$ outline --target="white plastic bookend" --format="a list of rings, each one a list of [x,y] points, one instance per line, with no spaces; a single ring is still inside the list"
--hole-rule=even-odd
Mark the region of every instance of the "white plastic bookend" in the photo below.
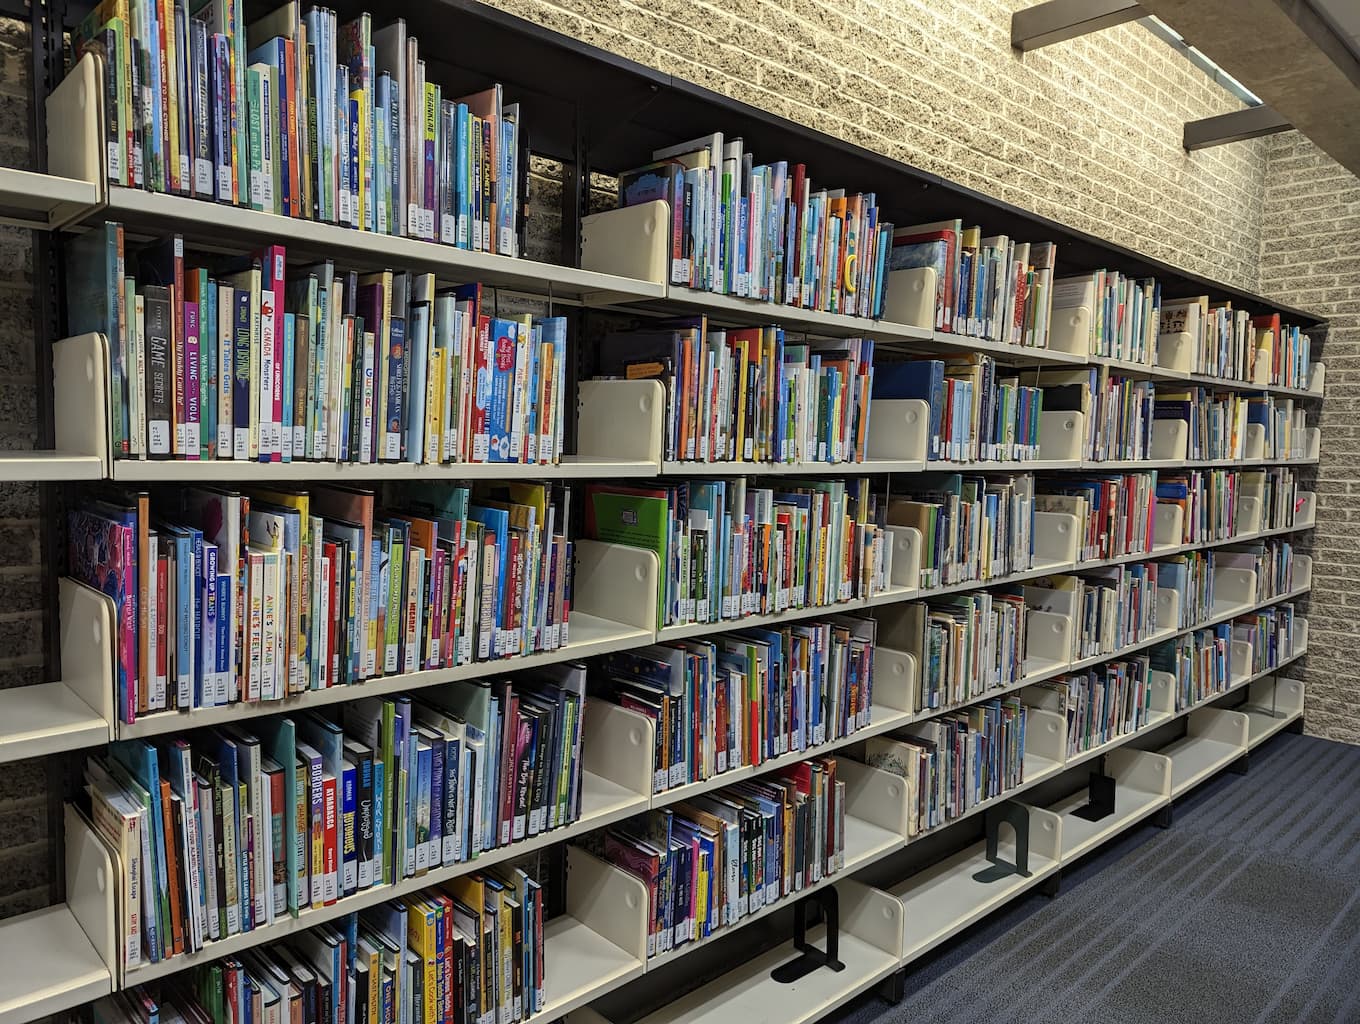
[[[874,647],[873,656],[874,661],[873,690],[874,703],[896,710],[911,713],[921,709],[917,706],[919,661],[916,654],[884,646],[880,643]]]
[[[1040,414],[1039,445],[1039,458],[1044,461],[1067,461],[1076,462],[1081,459],[1085,434],[1084,429],[1084,414],[1078,411],[1045,411]]]
[[[578,457],[651,462],[659,469],[663,450],[664,389],[660,381],[653,380],[582,381],[579,386],[579,413],[577,433]]]
[[[1312,557],[1304,554],[1294,554],[1294,564],[1293,581],[1295,590],[1306,590],[1311,588],[1312,578]]]
[[[891,540],[891,575],[890,584],[895,588],[919,589],[922,539],[920,531],[913,527],[888,525],[884,527]]]
[[[1149,707],[1152,712],[1159,715],[1170,715],[1175,713],[1176,707],[1176,677],[1171,673],[1153,670],[1149,674]]]
[[[1048,343],[1048,348],[1054,351],[1083,356],[1090,355],[1091,339],[1091,310],[1085,306],[1078,307],[1056,308],[1052,309]]]
[[[1315,525],[1316,519],[1316,493],[1309,491],[1303,491],[1298,494],[1298,506],[1295,512],[1294,525],[1297,528],[1309,527]]]
[[[664,284],[669,282],[671,258],[671,215],[669,202],[657,200],[652,202],[593,214],[582,219],[581,265],[584,270]]]
[[[840,758],[837,762],[837,776],[846,783],[846,801],[845,810],[847,814],[901,836],[904,843],[908,835],[909,802],[906,780],[896,774],[862,764],[848,758]]]
[[[1301,681],[1271,676],[1266,676],[1253,682],[1249,690],[1247,705],[1252,712],[1261,712],[1272,713],[1273,718],[1291,718],[1303,712],[1305,688]]]
[[[1051,612],[1026,610],[1026,656],[1024,669],[1026,678],[1069,664],[1071,660],[1072,636],[1072,620],[1066,616]]]
[[[99,457],[105,477],[109,475],[111,424],[108,406],[110,363],[107,341],[102,334],[93,333],[60,340],[53,345],[53,380],[55,447],[62,452]]]
[[[1296,658],[1304,655],[1307,651],[1309,631],[1309,623],[1307,618],[1296,614],[1293,623],[1293,643],[1291,656]]]
[[[1321,396],[1325,390],[1325,380],[1326,368],[1324,363],[1318,362],[1311,367],[1307,390]]]
[[[841,929],[897,959],[902,959],[903,941],[903,907],[901,901],[887,893],[848,878],[835,884],[839,897]]]
[[[1067,568],[1073,566],[1077,560],[1079,552],[1079,527],[1077,515],[1072,513],[1055,513],[1035,512],[1033,528],[1034,560],[1036,566],[1053,566],[1057,568]]]
[[[655,739],[653,722],[645,716],[604,700],[587,698],[584,717],[582,762],[586,771],[615,783],[643,797],[650,797],[654,774]]]
[[[1271,382],[1271,359],[1266,359],[1258,358],[1253,367],[1253,373],[1251,383],[1264,386],[1268,386]]]
[[[1232,567],[1215,568],[1213,582],[1215,602],[1215,614],[1239,606],[1249,606],[1256,604],[1257,592],[1256,572],[1251,569]]]
[[[107,154],[104,141],[104,113],[103,58],[97,54],[87,53],[51,93],[46,102],[47,145],[48,153],[47,167],[50,174],[87,182],[97,186],[97,201],[104,202],[107,195]],[[63,223],[57,222],[52,227],[62,227]]]
[[[1043,808],[1029,807],[1029,846],[1031,855],[1055,862],[1061,859],[1062,816]],[[1002,853],[1009,853],[1013,851],[1013,842],[1008,850],[1008,839],[1003,839],[1000,845]]]
[[[911,461],[925,462],[928,452],[930,414],[928,403],[918,399],[879,399],[871,401],[869,434],[866,444],[866,458],[873,460]]]
[[[1197,737],[1239,748],[1245,753],[1248,744],[1249,724],[1247,716],[1239,712],[1217,708],[1202,708],[1190,713],[1187,728],[1187,735]]]
[[[1121,747],[1109,753],[1106,760],[1107,771],[1122,785],[1169,799],[1171,795],[1171,758],[1161,754]]]
[[[1321,431],[1319,427],[1306,427],[1305,444],[1305,459],[1312,461],[1320,459]]]
[[[1067,722],[1065,714],[1054,711],[1038,709],[1029,709],[1025,729],[1026,754],[1052,762],[1060,763],[1065,760],[1067,748]]]
[[[1179,546],[1184,543],[1184,507],[1178,504],[1158,502],[1155,507],[1154,516],[1154,547]]]
[[[1248,460],[1258,460],[1266,457],[1265,443],[1266,433],[1264,424],[1248,423],[1245,430],[1242,457]]]
[[[1158,587],[1156,598],[1156,619],[1159,629],[1170,627],[1180,627],[1184,625],[1181,620],[1180,594],[1172,588]]]
[[[655,553],[641,548],[581,539],[575,542],[576,568],[573,583],[574,597],[572,610],[645,629],[654,629],[656,625],[657,578],[658,566]]]
[[[1262,527],[1262,500],[1258,496],[1243,493],[1239,494],[1236,505],[1234,521],[1234,536],[1244,538],[1259,533]]]
[[[1253,645],[1247,641],[1235,640],[1231,642],[1229,666],[1229,676],[1230,684],[1234,681],[1243,679],[1253,674]]]
[[[891,270],[887,276],[884,312],[883,319],[889,322],[931,330],[937,325],[937,275],[935,269],[930,267]]]
[[[116,606],[108,596],[68,577],[59,579],[62,683],[110,725],[110,739],[116,716],[115,626]]]
[[[1188,442],[1188,423],[1184,420],[1156,420],[1153,424],[1150,454],[1151,459],[1155,461],[1183,461],[1187,458]]]
[[[127,912],[120,906],[122,870],[118,857],[94,831],[88,820],[68,803],[65,808],[65,840],[67,905],[96,952],[121,988],[125,968],[120,955],[120,922]]]
[[[1195,353],[1193,336],[1187,332],[1173,332],[1159,335],[1157,346],[1157,364],[1159,368],[1179,373],[1189,373],[1193,371]]]
[[[646,944],[648,928],[648,896],[646,884],[635,876],[597,858],[584,850],[574,846],[568,846],[566,912],[591,930],[616,945],[642,964],[647,960]]]

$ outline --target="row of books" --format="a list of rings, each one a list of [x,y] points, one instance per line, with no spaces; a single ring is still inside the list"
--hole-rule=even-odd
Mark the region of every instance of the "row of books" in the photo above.
[[[919,399],[927,402],[929,409],[926,456],[928,461],[964,462],[1033,460],[1039,457],[1041,415],[1044,410],[1045,393],[1038,387],[1025,385],[1019,376],[1003,376],[994,358],[974,353],[959,353],[944,359],[925,358],[879,364],[874,382],[873,397],[881,399]]]
[[[1252,615],[1239,617],[1233,621],[1232,638],[1234,642],[1243,642],[1251,645],[1252,659],[1249,670],[1253,674],[1270,670],[1280,665],[1282,661],[1292,656],[1295,649],[1295,609],[1293,604],[1287,603],[1260,610]]]
[[[262,928],[280,919],[333,904],[360,891],[459,863],[576,821],[580,813],[585,669],[578,666],[558,666],[535,677],[450,686],[412,697],[372,698],[345,705],[342,722],[314,714],[263,721],[257,734],[232,727],[156,744],[126,740],[86,762],[85,796],[93,825],[118,854],[123,873],[125,966],[157,962],[205,948],[206,943]]]
[[[1076,574],[1045,577],[1028,585],[1030,589],[1060,592],[1071,607],[1073,660],[1113,654],[1152,635],[1158,628],[1157,614],[1158,562],[1139,563],[1135,562],[1091,570]],[[1047,611],[1062,611],[1055,603],[1056,595],[1045,595],[1048,599],[1043,608]]]
[[[900,624],[907,649],[920,652],[916,711],[938,710],[978,699],[995,690],[1013,687],[1022,680],[1025,672],[1027,607],[1024,593],[1016,588],[999,593],[987,592],[966,593],[907,605]]]
[[[594,539],[654,550],[662,567],[658,585],[658,626],[738,620],[749,615],[846,602],[884,591],[891,578],[891,541],[879,525],[867,479],[788,481],[783,489],[752,487],[745,478],[688,482],[666,486],[589,485],[586,494],[586,533]]]
[[[105,997],[92,1006],[93,1019],[104,1024],[155,1024],[162,1020],[199,1024],[473,1024],[494,1020],[522,1022],[545,1006],[544,889],[527,865],[502,865],[483,874],[472,875],[299,932],[288,939],[198,966],[184,976],[159,985],[143,985]]]
[[[671,209],[669,283],[713,292],[838,313],[878,318],[884,309],[893,225],[883,220],[875,193],[849,193],[844,189],[815,189],[804,165],[781,161],[758,165],[741,138],[727,138],[720,132],[655,150],[650,163],[622,172],[619,177],[619,207],[628,207],[664,199]]]
[[[1158,473],[1153,471],[1116,474],[1086,478],[1058,477],[1044,478],[1036,485],[1040,492],[1036,497],[1036,511],[1076,515],[1079,530],[1078,561],[1093,561],[1151,552],[1153,544],[1153,499],[1157,489]]]
[[[1257,583],[1256,601],[1264,602],[1274,595],[1291,592],[1294,588],[1295,546],[1288,540],[1281,537],[1230,549],[1244,559],[1241,564],[1255,571]]]
[[[983,237],[979,226],[964,227],[958,218],[896,229],[893,235],[893,250],[888,262],[891,270],[930,268],[936,271],[935,329],[1022,347],[1046,348],[1052,319],[1056,245],[1050,242],[1034,243],[1018,242],[1004,235]]]
[[[74,40],[78,50],[95,50],[103,57],[107,174],[112,183],[376,232],[442,242],[467,249],[518,255],[518,207],[525,197],[527,147],[518,104],[504,104],[500,84],[458,98],[428,76],[418,43],[400,18],[374,32],[369,12],[341,24],[331,9],[288,3],[246,25],[244,10],[233,4],[192,5],[182,0],[104,0],[82,21]]]
[[[901,776],[906,780],[909,837],[955,820],[986,800],[994,799],[1023,784],[1027,708],[1018,699],[998,699],[905,728],[887,736],[866,740],[865,756],[867,764]]]
[[[1145,364],[1153,362],[1161,320],[1161,291],[1154,278],[1133,279],[1116,270],[1099,269],[1086,274],[1058,279],[1053,286],[1053,307],[1065,314],[1082,307],[1088,310],[1084,350],[1086,354]]]
[[[645,882],[649,893],[648,957],[659,956],[736,926],[744,918],[792,896],[843,869],[845,841],[845,782],[837,779],[837,760],[829,757],[797,762],[760,779],[746,780],[628,820],[591,839],[602,857]]]
[[[1261,380],[1275,386],[1309,388],[1311,371],[1311,340],[1299,327],[1283,323],[1279,313],[1252,315],[1227,303],[1214,306],[1206,295],[1163,303],[1160,330],[1162,334],[1189,334],[1192,347],[1192,372],[1234,380],[1249,381]]]
[[[68,251],[68,278],[76,295],[67,312],[71,332],[102,332],[110,342],[113,445],[115,456],[144,459],[447,463],[462,462],[557,463],[561,456],[565,421],[566,319],[494,316],[476,284],[439,290],[434,275],[385,270],[365,274],[339,269],[329,260],[290,269],[281,244],[242,258],[194,260],[178,235],[129,251],[121,224],[108,222],[74,241]]]
[[[1177,637],[1153,648],[1149,654],[1150,668],[1169,673],[1175,678],[1176,711],[1184,711],[1226,690],[1230,679],[1232,624],[1227,622]]]
[[[876,623],[870,618],[838,616],[831,619],[788,623],[777,629],[755,629],[730,633],[713,640],[680,641],[607,656],[601,660],[595,693],[625,708],[649,716],[656,726],[654,792],[663,792],[843,738],[870,724],[873,699],[873,663]]]
[[[389,676],[559,649],[567,643],[572,571],[569,490],[557,484],[480,485],[478,489],[424,484],[391,508],[380,506],[373,492],[318,486],[309,491],[178,488],[155,493],[109,490],[69,514],[69,566],[72,576],[113,598],[119,618],[116,642],[119,719],[129,723],[148,713],[283,699],[289,695]]]
[[[1216,392],[1206,388],[1196,387],[1183,390],[1164,388],[1157,390],[1155,415],[1158,420],[1185,420],[1188,428],[1186,457],[1190,459],[1240,459],[1246,456],[1246,437],[1249,424],[1261,426],[1263,435],[1263,458],[1301,459],[1306,456],[1306,415],[1301,407],[1296,408],[1294,399],[1279,399],[1272,395],[1246,395],[1236,392]]]
[[[862,338],[839,341],[786,341],[784,329],[773,326],[742,329],[710,327],[702,316],[636,330],[607,334],[599,346],[598,365],[601,376],[614,379],[659,379],[667,390],[664,454],[667,461],[735,462],[861,462],[866,456],[871,395],[874,391],[873,342]]]
[[[1067,757],[1071,758],[1138,731],[1149,724],[1151,715],[1150,657],[1141,655],[1095,667],[1080,673],[1063,676],[1028,687],[1020,696],[1027,705],[1064,714],[1067,724]]]
[[[1308,457],[1308,425],[1305,410],[1291,398],[1279,398],[1273,395],[1254,395],[1247,398],[1247,423],[1261,425],[1264,429],[1264,458],[1301,460]]]
[[[1175,626],[1179,629],[1189,628],[1209,617],[1213,613],[1214,599],[1214,569],[1221,564],[1223,552],[1217,548],[1208,550],[1184,552],[1158,562],[1158,585],[1163,591],[1174,592],[1178,598],[1179,616]],[[1167,621],[1164,626],[1174,625]]]
[[[995,478],[969,477],[953,474],[940,478],[934,487],[914,491],[902,497],[893,496],[884,501],[887,525],[912,527],[921,532],[920,587],[924,589],[964,582],[994,579],[1031,568],[1034,544],[1034,513],[1038,504],[1033,476],[1027,474]]]

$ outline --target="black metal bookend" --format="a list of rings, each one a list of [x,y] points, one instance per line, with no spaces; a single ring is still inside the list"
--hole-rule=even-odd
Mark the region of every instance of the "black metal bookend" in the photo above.
[[[1092,771],[1089,778],[1089,789],[1088,804],[1071,812],[1076,817],[1090,821],[1098,821],[1113,814],[1115,810],[1115,798],[1116,784],[1114,778],[1104,773],[1105,765],[1103,757],[1099,763],[1099,767]]]
[[[995,882],[1015,874],[1024,877],[1030,877],[1028,866],[1029,828],[1029,813],[1024,807],[1013,801],[1007,801],[988,809],[985,820],[986,830],[986,859],[990,862],[990,866],[974,874],[973,879],[984,884]],[[1002,824],[1009,824],[1014,832],[1015,844],[1015,864],[1010,864],[999,857],[999,835]]]
[[[845,965],[838,959],[839,932],[838,894],[834,887],[828,887],[801,899],[794,905],[795,923],[794,946],[800,955],[771,971],[771,979],[782,984],[791,984],[823,966],[837,972],[844,970]],[[808,912],[814,904],[820,906],[825,923],[826,950],[818,949],[807,942]]]

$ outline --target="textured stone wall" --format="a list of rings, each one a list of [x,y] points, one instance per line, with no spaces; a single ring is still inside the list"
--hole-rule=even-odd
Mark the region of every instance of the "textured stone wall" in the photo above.
[[[1261,139],[1188,155],[1180,146],[1183,121],[1238,109],[1242,105],[1145,28],[1134,23],[1021,56],[1009,46],[1010,14],[1033,0],[737,0],[724,4],[697,0],[489,0],[492,5],[566,34],[895,158],[1207,277],[1249,288],[1256,286],[1265,144]],[[757,158],[796,158],[796,154],[757,154]]]
[[[1354,668],[1360,647],[1360,457],[1360,424],[1355,413],[1360,396],[1360,239],[1360,181],[1295,131],[1269,138],[1262,236],[1261,291],[1329,319],[1329,328],[1323,350],[1327,396],[1321,409],[1322,444],[1314,485],[1318,495],[1317,526],[1308,545],[1313,558],[1313,597],[1306,605],[1310,626],[1309,651],[1298,674],[1306,681],[1306,726],[1310,732],[1347,742],[1360,742],[1360,681]]]

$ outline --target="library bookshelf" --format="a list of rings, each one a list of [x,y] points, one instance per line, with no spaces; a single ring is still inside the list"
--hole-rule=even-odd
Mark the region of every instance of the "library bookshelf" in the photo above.
[[[631,985],[656,972],[670,984],[693,953],[741,944],[795,900],[787,896],[703,938],[648,957],[647,887],[575,843],[615,823],[823,754],[837,754],[846,792],[843,867],[797,893],[837,890],[843,972],[817,971],[793,987],[773,982],[769,971],[793,956],[791,940],[764,948],[732,969],[640,1018],[649,1024],[733,1020],[811,1022],[889,978],[1007,902],[1059,878],[1062,870],[1116,834],[1169,810],[1172,802],[1224,768],[1245,766],[1249,750],[1303,719],[1304,686],[1281,673],[1307,653],[1308,619],[1296,616],[1292,649],[1261,669],[1250,644],[1234,641],[1222,687],[1190,702],[1181,701],[1169,673],[1152,672],[1150,712],[1142,726],[1083,750],[1072,750],[1063,713],[1036,707],[1029,712],[1022,783],[932,830],[911,833],[905,780],[854,760],[864,741],[1309,595],[1313,564],[1299,554],[1289,590],[1264,595],[1247,569],[1217,570],[1214,604],[1203,620],[1183,625],[1175,593],[1157,593],[1159,629],[1115,649],[1074,657],[1071,617],[1032,607],[1024,613],[1028,655],[1017,680],[937,707],[921,706],[922,660],[901,623],[914,602],[1272,538],[1304,542],[1316,521],[1316,498],[1304,491],[1289,526],[1267,527],[1260,495],[1239,494],[1232,535],[1185,544],[1181,508],[1156,506],[1151,547],[1105,559],[1082,559],[1076,515],[1035,513],[1033,566],[1017,573],[929,588],[920,587],[923,540],[914,527],[892,527],[893,573],[886,587],[864,598],[710,623],[657,626],[658,561],[655,554],[621,545],[579,541],[569,643],[553,652],[398,675],[267,702],[147,715],[125,724],[115,712],[115,610],[112,600],[65,576],[59,581],[60,680],[0,695],[0,761],[13,761],[334,705],[372,696],[459,685],[469,679],[730,631],[857,610],[878,619],[870,725],[841,738],[675,788],[655,788],[652,720],[603,701],[588,701],[584,727],[581,815],[575,822],[454,865],[359,893],[154,964],[123,968],[114,887],[122,866],[74,807],[65,811],[66,903],[0,923],[0,1024],[24,1024],[273,940],[550,845],[565,844],[568,863],[565,910],[545,928],[546,1006],[534,1019],[609,1024]],[[332,256],[357,270],[402,267],[579,310],[697,313],[733,326],[774,323],[819,338],[870,337],[890,351],[983,353],[1042,382],[1044,371],[1095,366],[1130,379],[1318,402],[1325,389],[1325,366],[1315,361],[1307,389],[1195,374],[1190,335],[1163,335],[1146,364],[1088,354],[1089,306],[1057,310],[1046,348],[1010,346],[934,329],[934,271],[896,271],[882,320],[821,312],[681,287],[668,282],[664,203],[565,219],[572,258],[557,265],[322,224],[108,184],[100,148],[107,131],[94,62],[85,61],[47,97],[49,174],[0,169],[0,219],[39,230],[80,230],[111,219],[149,237],[174,230],[189,244],[236,251],[281,240],[292,256]],[[1158,421],[1145,459],[1096,462],[1082,457],[1082,413],[1045,412],[1034,460],[945,462],[927,459],[929,407],[920,400],[875,400],[865,461],[849,463],[677,462],[664,458],[664,390],[657,381],[578,381],[573,406],[574,450],[555,465],[174,461],[115,458],[109,402],[111,353],[102,334],[63,338],[52,347],[53,449],[0,455],[0,481],[54,483],[367,485],[398,481],[653,480],[675,477],[875,477],[906,486],[927,473],[1046,474],[1311,466],[1320,459],[1320,430],[1309,426],[1298,458],[1270,457],[1262,428],[1249,426],[1240,459],[1191,459],[1188,422]],[[903,223],[959,213],[1019,236],[1055,238],[1076,267],[1107,265],[1160,279],[1170,291],[1200,292],[1316,325],[1316,317],[1183,272],[465,0],[448,0],[410,11],[412,27],[458,21],[488,64],[514,46],[547,119],[543,152],[609,171],[627,168],[651,147],[625,136],[674,142],[690,124],[723,124],[767,150],[804,152],[824,173],[905,197],[907,185],[933,184],[923,200],[900,198]],[[1030,821],[1030,874],[984,885],[973,877],[989,863],[982,844],[970,845],[883,889],[855,877],[913,844],[931,840],[1007,801],[1020,801]],[[659,96],[623,113],[623,129],[592,150],[563,128],[557,87],[566,73],[578,114],[590,95]],[[1093,823],[1077,815],[1084,793],[1032,807],[1024,797],[1097,758],[1115,782],[1115,812]],[[1155,750],[1141,749],[1175,723],[1184,734]]]

